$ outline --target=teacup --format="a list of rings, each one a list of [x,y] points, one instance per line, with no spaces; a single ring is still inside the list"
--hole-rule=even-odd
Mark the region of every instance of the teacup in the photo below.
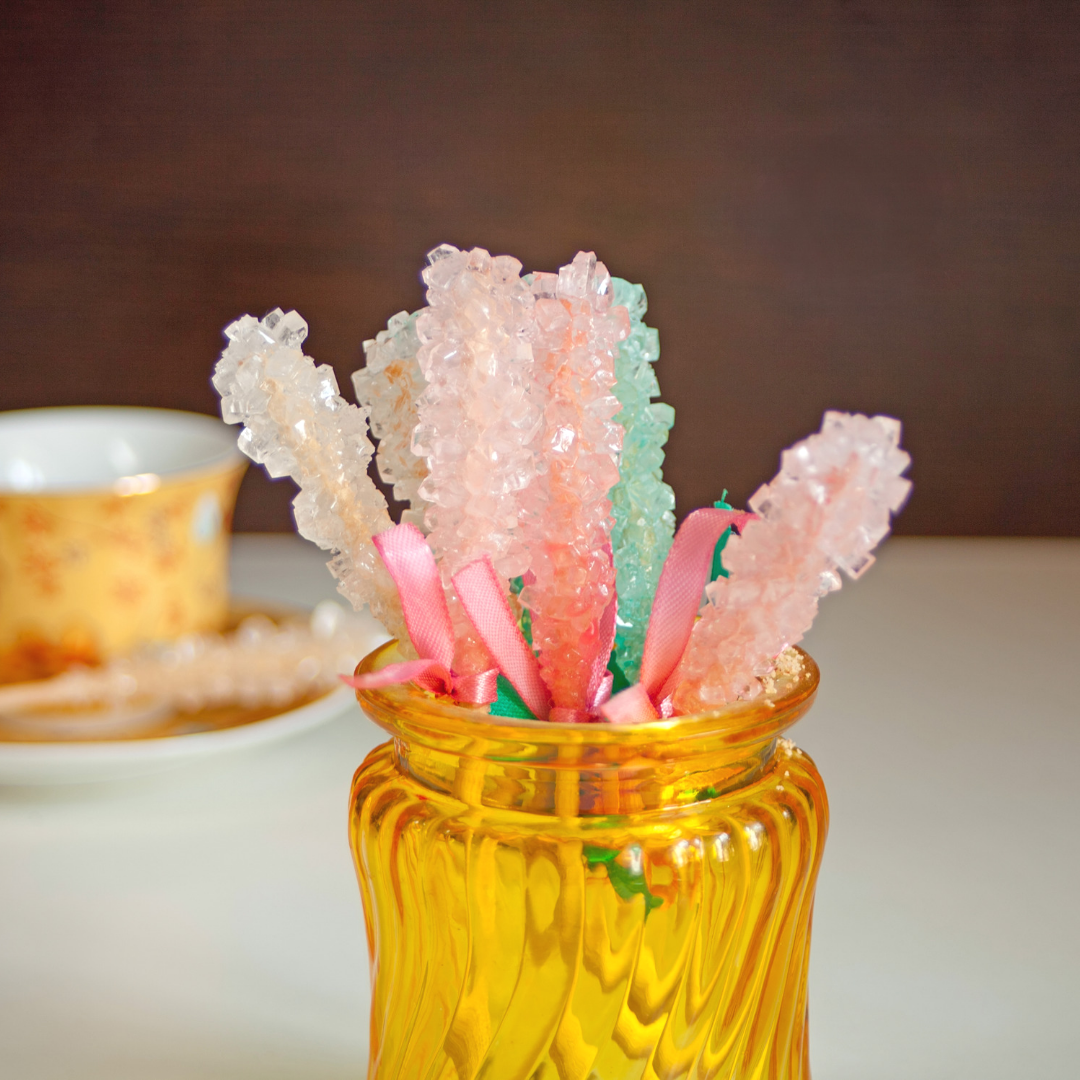
[[[0,682],[46,677],[75,663],[96,664],[144,643],[223,628],[228,608],[228,537],[237,490],[247,462],[237,450],[234,432],[212,417],[163,409],[108,407],[30,409],[0,414]]]

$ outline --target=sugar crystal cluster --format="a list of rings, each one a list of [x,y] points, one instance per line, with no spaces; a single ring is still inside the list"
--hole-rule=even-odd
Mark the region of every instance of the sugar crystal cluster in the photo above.
[[[316,366],[300,349],[307,335],[307,325],[297,313],[274,309],[260,321],[247,314],[224,330],[229,343],[215,369],[213,384],[221,396],[222,415],[226,422],[244,424],[238,447],[274,477],[291,476],[302,489],[292,504],[299,533],[335,555],[329,564],[343,594],[358,609],[366,604],[391,634],[407,639],[398,593],[370,538],[391,526],[385,499],[367,474],[374,446],[369,441],[367,411],[345,401],[339,394],[335,372],[327,365]]]
[[[233,704],[251,708],[264,705],[282,706],[306,695],[323,694],[338,684],[338,675],[350,673],[374,642],[370,624],[327,600],[317,606],[306,624],[298,621],[276,623],[262,614],[248,616],[230,634],[194,634],[161,646],[153,646],[95,669],[73,669],[48,680],[0,687],[0,714],[7,717],[61,708],[119,707],[135,700],[188,713]]]
[[[659,334],[643,322],[648,303],[643,287],[614,277],[614,303],[628,309],[630,332],[616,352],[614,393],[623,407],[617,417],[625,432],[619,466],[620,480],[611,493],[613,519],[612,540],[618,599],[618,625],[615,653],[622,672],[631,680],[637,677],[653,598],[664,562],[672,542],[675,527],[673,490],[662,480],[663,449],[674,421],[674,410],[668,405],[654,400],[661,393],[653,365],[659,357]]]
[[[353,374],[352,379],[358,404],[368,409],[372,434],[379,440],[376,461],[381,479],[392,486],[395,500],[410,504],[400,518],[423,528],[426,502],[418,492],[428,472],[423,461],[411,449],[412,434],[417,422],[417,399],[426,384],[417,359],[420,344],[416,331],[417,312],[411,315],[403,311],[393,316],[385,329],[363,344],[366,366]]]
[[[615,353],[630,329],[626,308],[612,305],[613,287],[607,268],[590,253],[580,253],[556,274],[535,274],[531,285],[536,298],[531,342],[536,366],[536,392],[544,403],[540,472],[526,492],[526,514],[523,530],[529,552],[531,577],[520,596],[530,613],[534,646],[538,646],[541,669],[557,709],[584,712],[589,709],[587,694],[601,641],[601,617],[615,596],[615,575],[611,546],[612,525],[610,491],[619,481],[618,457],[622,449],[623,429],[615,418],[621,407],[612,390],[615,383]]]
[[[894,419],[828,412],[819,431],[783,453],[780,474],[751,498],[749,507],[759,516],[728,542],[723,558],[730,575],[707,586],[707,601],[684,656],[674,703],[678,712],[691,712],[740,698],[752,698],[762,691],[760,679],[768,674],[782,651],[802,638],[816,616],[819,597],[841,587],[839,570],[856,579],[873,563],[872,550],[888,532],[890,516],[902,506],[912,485],[902,475],[911,457],[899,448],[900,424]]]
[[[535,298],[521,276],[521,263],[508,256],[493,258],[483,248],[464,252],[445,244],[430,254],[431,263],[423,272],[429,306],[421,312],[417,324],[421,342],[417,360],[427,384],[419,399],[412,449],[426,463],[427,475],[419,490],[429,504],[426,516],[430,542],[447,582],[464,565],[481,555],[489,555],[498,574],[507,580],[525,573],[529,560],[519,532],[523,493],[534,480],[537,464],[536,443],[543,421],[539,400],[531,393],[534,376],[533,351],[528,339]]]
[[[417,420],[412,436],[411,451],[423,461],[427,474],[418,491],[427,504],[425,518],[430,546],[438,559],[455,634],[455,670],[472,674],[492,665],[491,659],[456,598],[450,581],[454,573],[476,559],[487,555],[505,583],[526,571],[529,562],[518,530],[522,495],[535,476],[536,456],[533,444],[540,429],[540,407],[531,393],[533,362],[527,335],[534,297],[521,277],[521,263],[509,256],[494,257],[479,247],[466,252],[444,244],[429,254],[429,266],[423,271],[428,306],[420,312],[417,323],[420,345],[416,359],[426,385],[417,402]]]
[[[360,408],[341,400],[332,369],[317,366],[300,351],[308,327],[294,311],[234,322],[214,378],[226,421],[244,424],[240,447],[274,476],[291,475],[302,488],[294,507],[299,532],[336,554],[330,565],[354,606],[368,605],[406,649],[403,662],[361,679],[400,681],[505,715],[571,722],[633,723],[694,712],[771,692],[816,614],[819,597],[864,572],[910,488],[897,420],[829,412],[819,432],[784,453],[780,474],[750,500],[751,513],[709,507],[691,514],[674,537],[674,496],[660,472],[674,411],[657,400],[658,335],[646,325],[643,287],[612,277],[592,253],[582,252],[556,273],[525,274],[515,258],[443,245],[431,252],[423,274],[428,305],[413,315],[401,312],[365,348],[367,366],[353,377]],[[410,507],[397,527],[367,471],[374,450],[368,436],[369,416],[381,475]],[[707,584],[722,538],[725,576]]]

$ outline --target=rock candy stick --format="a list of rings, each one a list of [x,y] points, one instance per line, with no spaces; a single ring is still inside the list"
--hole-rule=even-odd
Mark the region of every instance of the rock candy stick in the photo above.
[[[480,248],[465,252],[445,244],[429,254],[430,265],[423,272],[429,306],[420,313],[416,323],[420,344],[417,358],[426,386],[417,401],[418,418],[412,441],[413,452],[424,459],[427,473],[418,491],[427,502],[426,523],[448,597],[457,643],[454,670],[463,675],[492,663],[452,592],[451,577],[471,561],[487,554],[503,581],[523,574],[528,567],[528,555],[519,535],[522,495],[534,478],[538,455],[534,445],[541,428],[541,408],[533,393],[533,352],[527,338],[534,300],[529,285],[521,280],[521,263],[509,256],[494,257]]]
[[[307,624],[296,621],[277,625],[263,614],[246,617],[233,634],[192,634],[165,645],[151,647],[98,668],[71,670],[50,679],[0,687],[0,714],[7,716],[59,708],[87,708],[141,701],[189,712],[235,704],[247,706],[287,704],[301,695],[323,693],[338,685],[338,674],[350,674],[376,640],[370,623],[326,600],[317,606]]]
[[[625,432],[619,466],[620,480],[611,493],[613,518],[612,541],[618,597],[618,629],[615,651],[619,666],[632,683],[638,676],[648,621],[662,566],[672,543],[675,525],[673,491],[662,479],[663,449],[674,420],[674,411],[669,405],[653,401],[660,392],[653,364],[659,356],[658,332],[644,323],[647,301],[643,287],[613,277],[614,303],[628,308],[631,330],[616,352],[614,393],[623,407],[617,417]]]
[[[420,344],[416,331],[417,313],[400,312],[389,320],[387,328],[363,344],[367,365],[351,375],[358,403],[368,408],[371,431],[379,441],[376,458],[379,473],[385,483],[393,484],[394,499],[409,504],[410,508],[402,513],[401,520],[423,528],[427,503],[418,492],[427,472],[424,460],[413,453],[411,446],[412,433],[417,423],[417,399],[426,384],[416,357]]]
[[[317,366],[300,351],[308,326],[298,314],[275,309],[260,321],[251,316],[242,317],[224,330],[229,343],[216,367],[213,382],[220,395],[224,421],[245,425],[237,441],[240,449],[275,477],[290,475],[302,489],[293,503],[298,532],[324,549],[336,552],[329,565],[341,592],[358,611],[365,603],[391,634],[404,643],[408,640],[397,591],[370,538],[391,526],[385,499],[366,473],[374,449],[367,435],[367,411],[340,398],[335,374],[328,365]]]
[[[821,430],[783,453],[780,474],[751,498],[750,507],[760,518],[747,524],[741,536],[730,538],[723,556],[730,575],[707,586],[707,601],[684,656],[674,703],[678,712],[691,713],[708,706],[757,695],[761,689],[760,678],[768,674],[782,650],[802,639],[815,617],[820,596],[841,587],[840,569],[854,580],[873,563],[872,550],[889,531],[889,518],[904,502],[912,485],[901,476],[911,457],[899,448],[900,422],[890,418],[826,412]]]
[[[614,419],[621,405],[612,392],[615,381],[615,351],[630,330],[627,309],[612,305],[612,283],[606,268],[590,253],[580,253],[556,275],[536,274],[532,283],[536,297],[533,339],[538,394],[545,400],[539,475],[526,491],[524,530],[533,578],[521,592],[521,601],[530,611],[534,646],[538,646],[541,669],[554,701],[553,719],[576,719],[593,704],[587,700],[591,675],[601,647],[600,618],[614,595],[615,575],[610,548],[612,524],[610,492],[619,479],[618,461],[624,430]]]

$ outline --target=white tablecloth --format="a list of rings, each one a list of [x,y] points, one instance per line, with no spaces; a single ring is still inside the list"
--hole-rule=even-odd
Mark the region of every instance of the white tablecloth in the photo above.
[[[1076,778],[1080,768],[1080,544],[1075,541],[893,540],[865,579],[828,598],[807,646],[824,670],[819,700],[794,736],[816,759],[829,787],[833,818],[817,896],[811,980],[811,1048],[815,1080],[1072,1079],[1080,1074],[1080,824]],[[125,783],[63,790],[0,790],[0,1076],[27,1080],[135,1080],[362,1077],[364,1071],[368,992],[362,913],[345,834],[350,775],[380,735],[353,706],[338,719],[294,741]],[[239,536],[235,546],[235,592],[309,604],[335,594],[321,554],[294,538]]]

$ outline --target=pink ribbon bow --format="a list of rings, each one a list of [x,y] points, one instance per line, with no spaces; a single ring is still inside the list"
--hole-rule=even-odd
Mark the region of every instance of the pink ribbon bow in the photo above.
[[[728,526],[740,530],[754,515],[748,512],[703,508],[688,515],[677,533],[660,576],[644,647],[640,682],[611,697],[612,678],[606,667],[615,635],[616,598],[612,599],[598,624],[598,648],[587,694],[589,709],[553,708],[535,655],[525,640],[510,609],[503,586],[488,556],[473,561],[452,577],[455,592],[497,667],[475,675],[461,676],[453,673],[454,633],[435,558],[421,531],[411,524],[400,524],[372,538],[399,590],[407,629],[420,659],[393,664],[364,676],[342,676],[343,681],[356,688],[367,689],[408,682],[466,703],[485,704],[497,699],[497,678],[501,671],[536,718],[567,722],[585,722],[599,714],[612,723],[626,724],[672,716],[680,662],[686,649],[709,575],[715,545]]]
[[[496,700],[498,670],[494,668],[474,675],[458,675],[453,672],[454,639],[453,626],[434,555],[420,530],[410,523],[402,523],[372,538],[398,588],[407,630],[420,659],[388,665],[376,672],[359,676],[341,676],[345,683],[359,689],[376,688],[410,681],[430,692],[453,695],[456,700],[471,704],[485,704]]]
[[[671,716],[673,712],[672,696],[677,685],[679,665],[690,638],[705,586],[708,582],[715,545],[729,526],[739,530],[756,515],[749,512],[704,508],[691,513],[680,526],[662,569],[651,613],[643,652],[640,681],[610,698],[599,710],[607,721],[620,724],[641,722]]]
[[[542,679],[537,659],[526,641],[508,604],[503,585],[496,573],[489,557],[485,555],[464,567],[452,579],[455,590],[467,614],[502,673],[513,686],[534,716],[541,720],[548,719],[551,708],[550,694]]]
[[[504,590],[487,555],[467,565],[451,579],[458,597],[498,667],[473,675],[456,675],[452,670],[454,647],[453,626],[434,555],[422,533],[413,524],[402,523],[372,538],[397,586],[409,635],[420,659],[392,664],[367,675],[342,677],[347,684],[361,690],[412,681],[425,690],[454,696],[456,700],[472,704],[487,704],[498,698],[497,678],[501,670],[536,717],[546,720],[550,709],[550,697],[540,675],[538,662],[522,635],[507,602]]]

